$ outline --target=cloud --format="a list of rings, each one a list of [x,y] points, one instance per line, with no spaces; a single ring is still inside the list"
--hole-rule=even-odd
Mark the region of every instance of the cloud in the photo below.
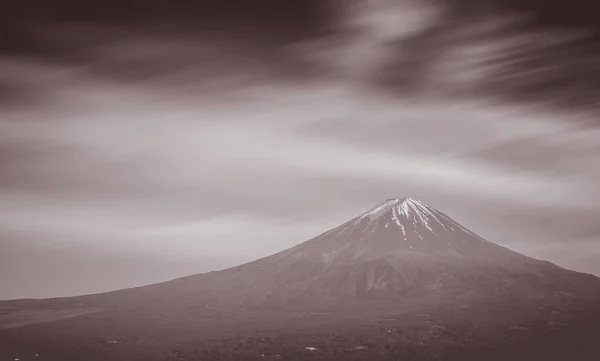
[[[490,198],[524,202],[530,201],[541,202],[548,200],[545,194],[550,193],[563,200],[567,197],[576,197],[570,187],[559,180],[527,174],[510,173],[483,163],[465,162],[418,154],[392,154],[348,146],[344,146],[334,142],[319,142],[309,138],[297,139],[279,133],[269,134],[266,129],[253,134],[247,129],[243,132],[235,133],[225,130],[212,137],[218,140],[211,150],[216,154],[225,155],[230,159],[236,158],[240,161],[264,161],[275,167],[285,167],[293,171],[299,171],[311,174],[342,174],[350,177],[361,175],[374,178],[395,179],[405,184],[428,184],[434,187],[440,187],[469,196]],[[545,195],[540,198],[539,192]]]
[[[261,198],[296,198],[287,191],[290,187],[301,187],[306,180],[336,177],[365,181],[394,180],[408,187],[428,185],[467,197],[483,197],[491,201],[551,206],[567,202],[592,203],[586,189],[573,186],[591,184],[588,179],[577,179],[569,175],[536,173],[515,167],[509,162],[499,163],[490,159],[470,159],[464,156],[491,144],[501,144],[533,134],[539,137],[570,129],[562,123],[545,122],[523,115],[502,118],[502,110],[486,109],[497,116],[484,118],[486,110],[463,107],[445,108],[438,104],[420,108],[410,104],[377,102],[368,97],[352,98],[352,94],[327,91],[323,96],[313,88],[287,88],[238,102],[235,108],[185,103],[169,103],[169,98],[154,104],[152,95],[135,94],[127,87],[90,85],[72,96],[68,91],[66,104],[82,104],[67,111],[44,111],[44,122],[5,122],[3,134],[23,146],[9,155],[12,181],[17,189],[27,187],[75,193],[85,196],[146,197],[152,199],[215,198],[211,194],[225,193],[249,205]],[[339,119],[347,133],[327,129],[331,119]],[[444,132],[430,132],[432,126]],[[35,151],[23,152],[28,147]]]
[[[501,104],[478,99],[400,98],[395,93],[383,96],[371,77],[387,76],[378,69],[403,46],[395,40],[418,37],[438,15],[436,8],[407,3],[413,22],[396,28],[396,20],[406,20],[406,10],[374,7],[327,18],[313,3],[292,8],[280,19],[257,8],[249,13],[261,14],[257,19],[228,12],[225,7],[214,10],[226,19],[223,30],[199,31],[190,19],[179,27],[149,27],[152,18],[136,18],[137,32],[124,24],[105,21],[41,25],[29,34],[49,46],[45,52],[0,59],[0,74],[5,76],[4,106],[0,111],[0,232],[27,245],[44,245],[60,261],[71,247],[100,265],[94,254],[103,253],[103,262],[112,259],[128,271],[127,256],[140,258],[135,267],[141,274],[157,260],[190,263],[216,257],[220,262],[209,267],[223,267],[272,253],[335,227],[385,198],[407,196],[421,198],[493,241],[575,266],[592,249],[586,242],[596,236],[595,222],[599,213],[598,130],[575,125],[572,119],[584,115],[543,111],[539,108]],[[20,252],[14,243],[3,242],[8,250],[0,256]],[[557,251],[569,241],[573,258]],[[342,75],[332,68],[343,65]],[[22,251],[33,261],[38,256]],[[143,282],[158,280],[149,276]]]

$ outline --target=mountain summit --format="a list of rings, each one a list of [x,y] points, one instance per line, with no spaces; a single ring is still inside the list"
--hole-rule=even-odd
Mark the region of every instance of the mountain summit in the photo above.
[[[327,233],[331,237],[340,239],[342,243],[355,245],[355,257],[372,256],[383,253],[388,254],[407,252],[423,255],[452,255],[470,257],[488,257],[499,252],[508,251],[487,241],[464,227],[444,213],[429,206],[417,199],[404,197],[400,198],[389,199],[341,226]]]

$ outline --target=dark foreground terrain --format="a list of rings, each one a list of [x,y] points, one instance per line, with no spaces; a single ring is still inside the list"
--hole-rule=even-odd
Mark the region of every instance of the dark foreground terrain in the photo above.
[[[345,311],[316,313],[261,311],[233,312],[225,309],[198,310],[196,314],[178,314],[177,310],[151,316],[125,310],[104,310],[83,314],[79,311],[55,311],[28,309],[19,324],[7,322],[6,315],[0,319],[0,360],[148,360],[421,360],[599,360],[598,328],[600,324],[600,301],[571,299],[568,295],[558,295],[554,298],[525,301],[508,300],[504,303],[452,305],[393,312],[389,304],[372,303],[373,310],[366,310],[362,313]],[[63,320],[52,320],[50,316],[53,312]],[[67,306],[56,304],[55,309]],[[6,306],[0,312],[8,313]]]

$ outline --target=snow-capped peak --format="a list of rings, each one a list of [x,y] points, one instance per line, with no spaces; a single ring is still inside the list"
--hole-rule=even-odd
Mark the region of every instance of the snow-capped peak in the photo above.
[[[427,207],[424,203],[423,204],[420,200],[406,197],[400,198],[391,198],[378,205],[367,212],[360,216],[360,218],[364,218],[368,217],[372,220],[377,218],[381,215],[389,211],[393,208],[397,208],[400,213],[408,213],[412,209]]]
[[[412,223],[420,223],[425,225],[429,228],[430,223],[435,222],[445,227],[445,222],[441,221],[444,216],[418,199],[406,197],[394,198],[388,199],[370,210],[359,217],[358,220],[367,219],[374,221],[383,216],[389,214],[391,218],[396,224],[401,225],[400,218],[406,219]]]

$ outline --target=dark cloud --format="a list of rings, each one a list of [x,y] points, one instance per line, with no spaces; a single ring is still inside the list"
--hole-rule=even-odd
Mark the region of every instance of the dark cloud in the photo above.
[[[330,33],[328,9],[322,3],[315,1],[282,2],[266,0],[249,3],[235,0],[223,1],[113,1],[88,3],[66,0],[47,2],[35,0],[17,1],[9,0],[0,16],[0,59],[13,59],[19,62],[34,62],[44,67],[71,68],[97,78],[144,86],[199,93],[222,88],[226,91],[269,79],[279,81],[309,79],[322,74],[325,70],[300,53],[294,51],[288,46]],[[40,89],[34,84],[10,77],[10,70],[0,68],[0,100],[5,105],[19,105],[25,99],[32,102],[48,96],[52,90]]]
[[[211,61],[221,58],[228,54],[210,54],[210,47],[226,47],[230,57],[237,57],[239,62],[261,56],[266,61],[287,61],[279,50],[283,46],[312,37],[323,35],[328,29],[326,8],[316,1],[297,1],[284,4],[278,1],[262,0],[250,3],[235,0],[223,1],[132,1],[124,2],[112,0],[91,4],[67,0],[48,2],[33,0],[29,1],[13,1],[8,7],[9,11],[3,13],[4,41],[4,52],[37,57],[52,61],[72,63],[92,63],[96,61],[94,50],[103,45],[137,40],[152,48],[151,39],[185,42],[190,48],[169,53],[147,53],[147,57],[129,65],[154,66],[156,71],[172,70],[183,62],[203,65],[202,59],[194,58],[194,48]],[[106,75],[110,75],[111,64],[107,64]],[[170,49],[158,49],[166,52]]]
[[[0,106],[5,107],[18,105],[22,105],[23,101],[29,100],[32,95],[31,93],[27,92],[18,84],[13,84],[6,81],[2,82],[0,80]]]
[[[42,90],[36,87],[25,79],[14,72],[15,67],[13,65],[3,61],[0,56],[0,108],[7,109],[21,108],[28,106],[34,106],[45,101],[44,97],[49,95]]]
[[[597,109],[599,92],[595,66],[599,57],[597,17],[590,0],[544,2],[536,1],[465,0],[412,2],[407,0],[367,2],[258,0],[251,3],[240,0],[106,1],[90,4],[79,1],[59,0],[50,3],[39,0],[10,1],[0,20],[4,54],[40,59],[65,66],[78,67],[95,76],[153,87],[168,87],[188,92],[220,87],[238,87],[266,79],[296,81],[326,77],[339,73],[348,61],[357,63],[342,73],[361,82],[400,96],[435,93],[453,97],[486,94],[506,101],[536,103],[554,107]],[[4,94],[35,92],[35,87],[0,83]],[[496,48],[475,56],[463,55],[482,43],[494,43]],[[456,53],[463,54],[451,66],[448,58]],[[365,60],[352,48],[357,46],[365,55]]]
[[[566,2],[508,1],[455,1],[413,4],[413,8],[433,8],[431,15],[423,15],[423,23],[417,23],[410,33],[379,20],[365,25],[363,32],[379,43],[378,51],[369,53],[386,53],[385,58],[370,67],[366,78],[369,83],[399,96],[419,94],[448,97],[483,96],[510,102],[537,104],[553,108],[598,110],[600,90],[596,68],[600,55],[598,17],[591,1]],[[354,15],[363,18],[382,12],[398,12],[397,23],[411,21],[399,15],[405,10],[399,5],[376,5]],[[401,1],[382,4],[405,4]],[[388,32],[384,38],[382,32]]]

